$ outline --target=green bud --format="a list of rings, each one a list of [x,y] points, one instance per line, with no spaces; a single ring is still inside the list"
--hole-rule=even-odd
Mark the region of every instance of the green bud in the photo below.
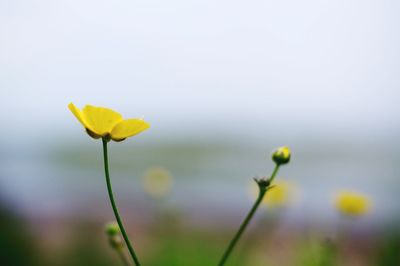
[[[261,179],[255,178],[254,177],[255,182],[256,182],[260,189],[265,189],[269,187],[270,185],[270,181],[265,178],[259,178]]]
[[[290,160],[291,156],[291,152],[289,148],[290,147],[284,146],[275,150],[272,155],[272,159],[275,163],[279,165],[288,163]]]
[[[110,237],[115,236],[119,234],[120,234],[120,230],[119,225],[115,222],[110,222],[112,223],[108,223],[105,227],[105,231]]]
[[[122,249],[124,247],[124,243],[121,237],[122,236],[116,235],[114,236],[109,236],[109,243],[112,248],[117,249]]]

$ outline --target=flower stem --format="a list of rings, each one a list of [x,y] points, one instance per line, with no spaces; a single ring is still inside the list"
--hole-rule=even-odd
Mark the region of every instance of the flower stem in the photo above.
[[[223,266],[227,260],[232,251],[249,223],[256,211],[263,199],[266,193],[270,187],[271,182],[275,177],[277,173],[279,168],[279,164],[276,164],[275,168],[272,174],[268,180],[263,182],[267,182],[267,185],[262,185],[261,182],[256,181],[259,187],[259,194],[256,201],[255,202],[250,211],[243,222],[242,223],[237,232],[229,244],[229,245],[222,257],[218,265],[219,266]]]
[[[114,212],[115,216],[116,219],[121,231],[123,237],[125,241],[129,251],[136,266],[140,266],[139,260],[138,259],[133,248],[125,230],[123,225],[122,220],[119,214],[118,209],[116,205],[112,189],[111,180],[110,181],[108,162],[107,140],[104,138],[102,139],[103,145],[104,163],[105,175],[108,193],[112,208]]]
[[[124,253],[122,249],[118,249],[117,252],[120,258],[123,263],[123,265],[128,266],[130,266],[130,264]]]
[[[268,180],[269,184],[273,184],[272,183],[274,179],[275,178],[280,166],[280,164],[276,164],[275,168],[274,168],[273,172]]]

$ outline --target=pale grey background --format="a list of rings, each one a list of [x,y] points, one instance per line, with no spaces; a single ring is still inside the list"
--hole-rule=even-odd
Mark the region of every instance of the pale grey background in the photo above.
[[[0,188],[7,202],[13,202],[32,215],[40,212],[52,215],[66,212],[74,199],[80,204],[87,199],[88,188],[97,185],[99,194],[104,194],[100,159],[82,168],[98,178],[86,179],[86,171],[53,154],[88,152],[89,156],[100,156],[99,144],[89,140],[65,106],[71,101],[81,107],[86,103],[111,107],[128,116],[144,116],[152,125],[151,131],[115,147],[115,154],[124,147],[145,151],[159,147],[162,151],[148,154],[135,169],[139,175],[152,165],[167,165],[178,179],[174,194],[177,202],[187,201],[185,191],[192,189],[192,199],[205,210],[209,204],[225,205],[233,200],[238,202],[230,207],[239,217],[247,207],[247,183],[254,174],[268,174],[271,163],[265,159],[273,147],[286,144],[291,146],[295,154],[293,163],[281,173],[303,187],[303,197],[297,212],[308,210],[318,212],[329,210],[329,195],[339,188],[350,187],[371,195],[375,201],[374,216],[378,221],[388,221],[398,214],[399,127],[400,41],[400,1],[210,1],[150,1],[6,1],[0,3],[0,79],[1,97],[0,114],[2,137]],[[221,155],[208,150],[200,165],[187,163],[191,179],[181,172],[180,156],[172,151],[189,143],[197,143],[193,149],[197,151],[221,144]],[[218,188],[225,191],[217,197],[204,197],[205,191],[214,191]],[[32,199],[39,194],[42,205],[33,204]],[[177,158],[175,163],[166,162],[166,158]],[[172,146],[170,154],[161,149]],[[70,175],[83,176],[70,181]],[[232,187],[224,185],[233,181]],[[126,195],[133,194],[126,188]]]

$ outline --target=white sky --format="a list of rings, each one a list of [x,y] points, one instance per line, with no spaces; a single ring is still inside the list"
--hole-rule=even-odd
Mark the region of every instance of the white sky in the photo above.
[[[157,123],[174,122],[178,125],[184,121],[187,126],[195,126],[193,121],[210,119],[216,125],[227,119],[247,119],[251,122],[281,119],[294,126],[302,121],[361,127],[366,130],[372,128],[392,128],[398,125],[400,110],[398,106],[400,78],[400,1],[336,1],[321,0],[289,1],[176,0],[164,1],[149,0],[143,1],[55,1],[47,0],[29,1],[0,1],[0,81],[1,95],[0,118],[7,129],[6,135],[28,130],[39,132],[45,128],[67,126],[71,119],[66,106],[71,100],[80,106],[87,103],[112,107],[129,116],[142,116]]]

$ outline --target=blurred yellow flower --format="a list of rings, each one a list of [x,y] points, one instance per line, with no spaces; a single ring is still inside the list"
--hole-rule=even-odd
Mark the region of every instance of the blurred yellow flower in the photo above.
[[[129,137],[136,135],[150,127],[150,125],[142,119],[123,119],[121,114],[107,108],[87,105],[81,110],[76,107],[72,102],[67,106],[70,110],[84,127],[90,136],[96,139],[103,137],[109,138],[115,141],[121,141]]]
[[[362,194],[350,191],[340,191],[336,194],[335,201],[335,205],[338,211],[345,215],[352,216],[360,216],[365,214],[369,212],[370,211],[371,205],[370,201],[367,196],[366,196]]]
[[[270,207],[275,208],[277,208],[282,207],[287,205],[293,200],[295,191],[295,187],[292,183],[282,180],[278,181],[276,181],[273,185],[271,189],[268,190],[267,194],[266,194],[263,202]]]
[[[155,167],[148,169],[144,176],[143,177],[143,185],[146,192],[151,196],[155,198],[162,198],[168,195],[172,187],[172,184],[173,180],[172,176],[168,170],[162,167]]]
[[[263,204],[267,205],[268,207],[275,208],[280,208],[288,205],[292,203],[296,198],[297,190],[295,185],[291,182],[283,180],[280,180],[273,183],[272,187],[268,190],[263,200]],[[254,198],[257,198],[258,188],[252,181],[251,190],[251,196]]]

